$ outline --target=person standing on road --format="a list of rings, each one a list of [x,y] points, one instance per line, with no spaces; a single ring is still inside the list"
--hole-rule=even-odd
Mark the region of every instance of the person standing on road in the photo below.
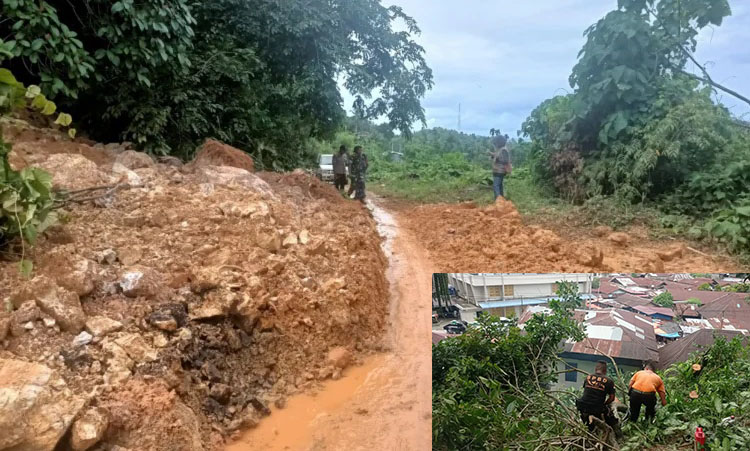
[[[655,364],[650,361],[646,363],[644,370],[636,372],[631,379],[629,384],[630,406],[631,421],[636,422],[640,413],[641,405],[645,405],[646,409],[645,414],[646,419],[650,421],[655,418],[656,394],[658,393],[660,397],[662,406],[666,406],[666,393],[663,381],[655,372]]]
[[[507,145],[508,139],[508,135],[498,135],[493,138],[492,143],[495,151],[489,153],[492,164],[493,174],[493,188],[496,201],[498,197],[504,197],[504,178],[511,173],[511,164],[509,152]]]
[[[350,168],[352,180],[352,185],[350,186],[348,194],[351,195],[353,191],[356,199],[362,202],[365,200],[365,185],[366,173],[369,165],[366,154],[364,154],[362,146],[356,146],[354,149],[354,154],[351,160]]]
[[[610,406],[615,399],[615,388],[614,381],[606,376],[607,372],[607,364],[603,361],[597,361],[595,368],[595,374],[588,375],[584,381],[583,386],[583,396],[576,401],[576,406],[580,413],[583,423],[588,426],[589,431],[593,431],[596,425],[588,417],[592,416],[602,419],[610,426],[614,428],[617,424],[617,419],[612,413]]]
[[[345,145],[341,145],[338,153],[333,156],[334,186],[335,184],[336,189],[343,193],[347,183],[347,171],[349,167],[349,159],[348,150]]]

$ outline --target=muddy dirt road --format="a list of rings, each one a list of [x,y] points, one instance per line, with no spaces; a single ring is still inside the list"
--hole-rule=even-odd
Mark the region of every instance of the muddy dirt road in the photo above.
[[[370,207],[377,222],[380,233],[385,236],[384,251],[390,262],[388,275],[391,289],[390,318],[385,352],[369,357],[361,366],[348,369],[340,380],[325,383],[318,392],[289,398],[286,408],[276,410],[256,428],[248,431],[236,442],[227,447],[227,451],[272,450],[361,450],[378,449],[414,451],[431,449],[431,326],[430,319],[431,268],[425,252],[411,234],[399,228],[394,218],[376,203],[370,203]]]
[[[521,273],[578,272],[714,272],[739,270],[741,266],[731,257],[724,255],[709,255],[691,247],[690,243],[673,240],[659,241],[649,238],[647,230],[631,229],[624,232],[616,232],[607,228],[576,228],[566,224],[549,224],[545,228],[529,224],[529,218],[522,217],[511,202],[501,200],[484,208],[471,203],[454,204],[406,205],[395,202],[386,204],[399,215],[401,226],[418,236],[422,248],[429,249],[435,272],[517,272]]]

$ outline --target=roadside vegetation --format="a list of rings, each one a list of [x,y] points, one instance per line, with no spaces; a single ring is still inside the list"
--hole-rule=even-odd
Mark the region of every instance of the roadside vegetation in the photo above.
[[[557,345],[565,339],[580,340],[584,337],[581,325],[572,319],[572,311],[583,304],[573,285],[560,284],[559,299],[551,304],[552,314],[535,316],[525,324],[523,333],[515,323],[504,323],[494,316],[483,316],[477,325],[459,337],[445,339],[433,347],[433,445],[438,450],[460,449],[465,450],[510,449],[538,450],[549,449],[622,449],[627,450],[692,448],[696,427],[702,427],[707,433],[707,445],[713,450],[747,449],[750,443],[750,355],[739,337],[730,342],[719,337],[711,348],[692,355],[688,361],[675,364],[660,373],[666,384],[668,405],[657,410],[655,423],[624,423],[622,439],[617,440],[605,429],[590,433],[582,424],[574,403],[581,390],[557,390],[551,385],[557,378]],[[610,362],[609,375],[615,379],[617,400],[627,404],[627,384],[632,374],[623,374]]]
[[[0,52],[9,57],[1,63],[23,83],[39,85],[46,97],[57,102],[76,118],[78,128],[99,142],[131,141],[146,152],[190,158],[201,141],[212,137],[252,154],[258,168],[289,169],[315,163],[308,142],[311,137],[331,137],[345,118],[338,80],[356,97],[352,106],[362,118],[385,117],[389,127],[409,136],[411,125],[425,121],[420,99],[432,85],[432,74],[424,59],[424,51],[412,38],[420,31],[415,21],[397,6],[385,7],[377,0],[325,2],[258,0],[164,0],[137,2],[130,0],[45,1],[15,0],[0,2]]]
[[[515,172],[506,179],[507,194],[522,213],[579,225],[607,225],[617,228],[635,224],[647,226],[656,238],[679,236],[717,246],[747,258],[750,249],[750,123],[714,101],[717,93],[750,104],[750,99],[714,81],[693,57],[699,32],[706,27],[719,27],[731,11],[728,0],[681,2],[670,0],[622,0],[614,10],[584,32],[587,39],[569,79],[573,92],[546,100],[534,109],[511,144]],[[345,134],[364,137],[378,164],[373,167],[372,188],[385,194],[422,202],[474,201],[485,204],[492,201],[490,168],[487,153],[490,148],[489,138],[440,129],[418,131],[411,142],[348,122]],[[403,154],[401,163],[391,163],[391,148]]]

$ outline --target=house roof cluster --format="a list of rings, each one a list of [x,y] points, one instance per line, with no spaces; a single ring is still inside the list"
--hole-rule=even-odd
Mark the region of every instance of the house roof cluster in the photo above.
[[[707,283],[716,287],[733,283],[728,280],[693,277],[687,274],[671,275],[652,274],[641,277],[619,275],[603,278],[595,292],[598,298],[588,302],[586,310],[576,310],[574,317],[586,325],[587,338],[580,342],[569,342],[564,344],[564,351],[568,353],[607,356],[635,361],[655,360],[667,365],[678,359],[685,360],[696,344],[713,343],[713,332],[723,335],[750,334],[750,294],[719,291],[704,291],[697,288]],[[652,302],[653,298],[664,292],[672,293],[675,304],[671,307],[658,306]],[[523,324],[536,313],[548,313],[543,305],[525,309],[518,323]],[[665,340],[676,340],[664,345]],[[669,347],[667,351],[660,350]]]
[[[653,325],[650,320],[625,310],[619,309],[608,309],[604,310],[576,310],[574,317],[585,325],[587,337],[579,342],[568,341],[563,344],[563,352],[570,353],[606,356],[634,361],[644,361],[658,358],[657,343]],[[551,310],[538,307],[528,307],[519,319],[519,324],[523,325],[535,314],[548,314]]]
[[[728,340],[732,339],[738,336],[742,336],[742,332],[726,330],[710,330],[704,329],[688,335],[684,338],[670,343],[659,349],[659,358],[658,363],[660,368],[665,368],[677,362],[685,361],[695,352],[704,350],[712,345],[717,337],[721,336]]]

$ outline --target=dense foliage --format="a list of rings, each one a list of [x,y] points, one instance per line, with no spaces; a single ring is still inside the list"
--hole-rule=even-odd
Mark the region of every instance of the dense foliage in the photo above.
[[[573,401],[581,395],[581,389],[562,390],[548,384],[558,377],[554,370],[559,343],[565,339],[581,340],[580,326],[570,319],[570,311],[579,304],[572,290],[561,294],[562,303],[553,305],[554,313],[548,316],[534,315],[522,331],[514,324],[503,323],[496,317],[484,316],[462,336],[444,340],[433,347],[433,447],[438,450],[541,449],[612,449],[603,444],[603,435],[598,432],[590,434],[581,422]],[[676,363],[661,373],[667,390],[668,406],[658,408],[654,424],[624,422],[622,438],[618,440],[622,450],[663,449],[684,449],[691,448],[696,427],[705,428],[709,449],[727,450],[747,449],[750,427],[750,354],[740,338],[728,342],[718,336],[713,346],[692,355],[687,362]],[[608,373],[615,381],[617,400],[627,404],[627,382],[632,374],[624,374],[614,365],[609,364]]]
[[[750,182],[747,164],[750,159],[750,128],[712,100],[713,89],[726,89],[703,74],[699,76],[686,72],[685,68],[696,48],[698,33],[707,26],[719,26],[731,12],[728,0],[620,0],[617,8],[585,31],[587,41],[571,74],[572,93],[547,100],[534,110],[522,127],[522,133],[532,140],[532,165],[537,181],[550,185],[561,196],[576,203],[600,196],[615,197],[629,203],[657,202],[669,213],[699,217],[714,216],[694,234],[698,237],[710,237],[726,244],[732,251],[743,252],[750,250],[747,186]]]
[[[540,390],[554,380],[554,362],[560,342],[567,339],[581,340],[584,336],[581,327],[572,317],[573,310],[582,305],[575,284],[560,284],[559,299],[549,302],[553,314],[535,316],[525,323],[523,331],[514,323],[502,323],[499,318],[488,315],[480,318],[478,324],[459,337],[442,341],[433,347],[433,446],[437,449],[498,449],[511,443],[520,443],[538,438],[540,428],[555,405],[537,397]]]
[[[728,342],[720,335],[713,346],[705,351],[694,354],[688,361],[677,363],[664,371],[663,378],[667,391],[668,405],[658,410],[655,422],[642,429],[633,427],[625,428],[627,440],[623,449],[634,451],[659,446],[674,448],[690,447],[694,441],[693,437],[696,427],[700,426],[707,432],[707,447],[712,450],[728,450],[749,449],[750,442],[750,354],[741,337]],[[692,366],[697,363],[702,367],[698,372]]]
[[[128,139],[152,152],[189,156],[200,141],[211,136],[252,153],[262,167],[291,168],[313,158],[306,141],[311,137],[330,137],[344,119],[339,81],[355,96],[354,109],[361,118],[386,117],[388,126],[408,136],[413,123],[425,120],[420,100],[432,84],[432,75],[424,60],[424,50],[411,39],[420,32],[414,20],[397,6],[385,7],[377,0],[358,0],[343,2],[252,0],[217,0],[209,2],[190,0],[161,0],[149,2],[88,0],[82,2],[17,0],[1,2],[0,11],[5,19],[0,24],[0,49],[13,57],[7,64],[25,81],[39,82],[47,96],[63,95],[91,137],[102,140]]]

